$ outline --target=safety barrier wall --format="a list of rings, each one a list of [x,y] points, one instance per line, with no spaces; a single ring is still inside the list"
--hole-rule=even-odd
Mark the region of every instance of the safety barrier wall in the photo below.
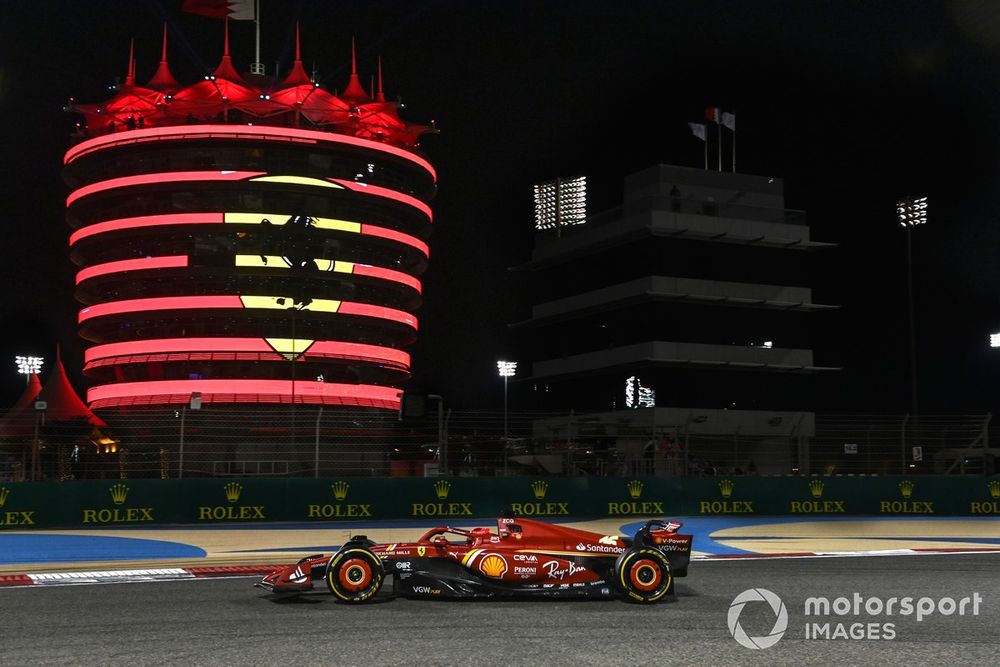
[[[119,525],[296,522],[381,519],[418,519],[459,524],[466,519],[494,517],[506,509],[523,516],[545,518],[627,516],[781,515],[804,516],[873,515],[1000,515],[1000,477],[730,477],[690,478],[601,478],[597,477],[551,478],[512,477],[502,478],[371,478],[194,480],[145,480],[9,483],[0,484],[0,529],[14,530],[47,527],[98,527]]]

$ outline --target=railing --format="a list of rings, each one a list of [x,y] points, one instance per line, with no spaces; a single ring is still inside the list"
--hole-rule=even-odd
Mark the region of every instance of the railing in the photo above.
[[[388,476],[681,476],[795,474],[859,475],[864,474],[985,474],[994,472],[994,449],[989,447],[990,415],[952,416],[817,415],[815,436],[749,436],[736,433],[704,433],[704,424],[672,427],[632,423],[626,410],[612,423],[599,423],[573,413],[511,412],[506,417],[499,411],[448,411],[439,425],[436,413],[414,420],[399,421],[395,413],[355,411],[297,405],[246,410],[208,404],[199,410],[176,409],[101,411],[108,427],[95,428],[84,422],[43,423],[36,415],[27,415],[23,423],[6,418],[0,427],[0,480],[135,478]]]

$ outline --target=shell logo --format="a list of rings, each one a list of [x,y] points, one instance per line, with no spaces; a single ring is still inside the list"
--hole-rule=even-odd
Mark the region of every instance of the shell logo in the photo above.
[[[496,554],[491,554],[480,561],[480,569],[486,576],[497,578],[502,577],[506,572],[508,568],[507,564],[504,558]]]

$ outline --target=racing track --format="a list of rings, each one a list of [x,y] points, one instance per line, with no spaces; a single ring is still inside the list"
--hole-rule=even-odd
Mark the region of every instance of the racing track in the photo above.
[[[648,607],[609,601],[461,602],[396,600],[354,607],[336,604],[327,594],[274,601],[244,578],[145,583],[0,589],[0,663],[7,665],[125,664],[244,665],[296,664],[379,665],[531,665],[758,664],[901,664],[910,667],[927,664],[992,664],[1000,645],[1000,554],[973,554],[753,560],[691,563],[691,576],[679,581],[677,601]],[[983,599],[979,616],[932,616],[918,623],[913,616],[877,619],[895,622],[896,640],[804,640],[803,602],[808,596],[850,596],[856,591],[865,596],[963,597],[978,592]],[[787,634],[771,649],[753,651],[740,646],[729,636],[726,621],[729,604],[738,593],[750,587],[765,587],[781,596],[790,613]],[[775,617],[763,603],[750,603],[739,620],[750,636],[768,633]],[[873,618],[848,616],[828,620],[850,623]]]

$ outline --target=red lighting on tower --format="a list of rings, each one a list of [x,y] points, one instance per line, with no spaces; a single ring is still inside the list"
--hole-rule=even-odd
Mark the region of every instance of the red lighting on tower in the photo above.
[[[419,150],[419,139],[434,128],[403,121],[397,102],[386,101],[380,60],[376,90],[364,90],[352,41],[350,78],[341,95],[333,94],[304,72],[297,28],[294,64],[281,81],[239,73],[230,54],[227,27],[222,60],[212,72],[190,86],[177,83],[168,64],[166,27],[157,71],[140,85],[131,49],[126,77],[111,99],[93,104],[70,103],[69,110],[82,116],[78,142],[64,157],[71,258],[77,266],[80,335],[89,342],[84,372],[94,383],[87,397],[91,407],[184,405],[195,392],[208,404],[296,403],[397,409],[401,384],[410,376],[410,357],[404,350],[415,339],[422,288],[419,276],[427,267],[436,172]]]

